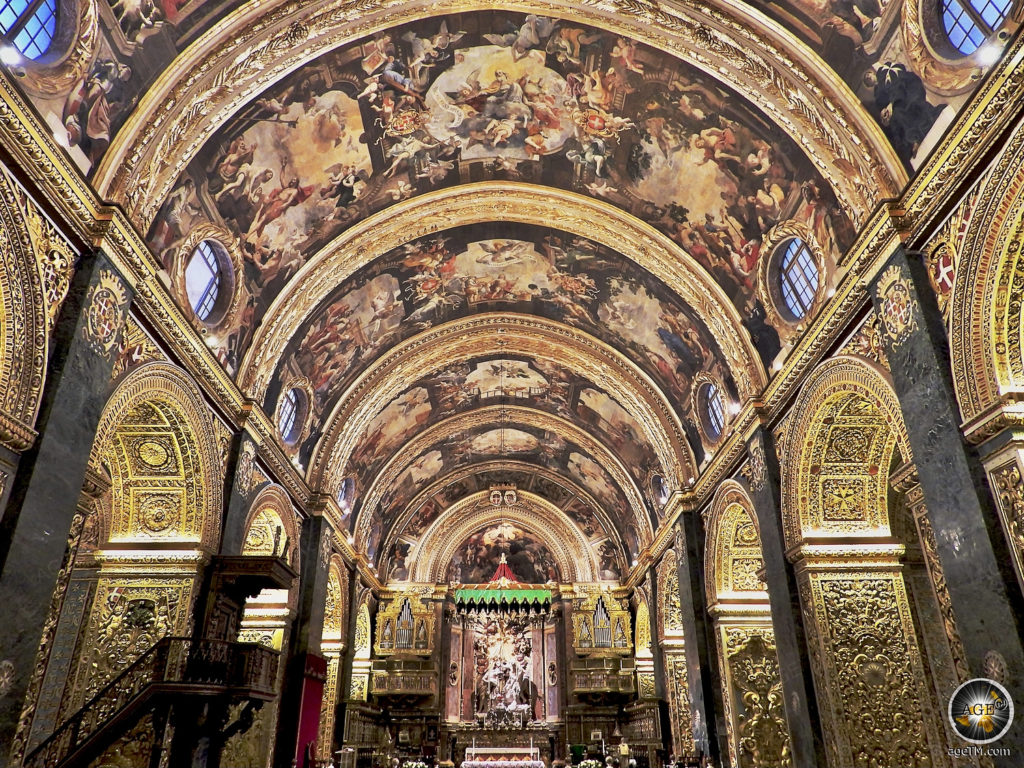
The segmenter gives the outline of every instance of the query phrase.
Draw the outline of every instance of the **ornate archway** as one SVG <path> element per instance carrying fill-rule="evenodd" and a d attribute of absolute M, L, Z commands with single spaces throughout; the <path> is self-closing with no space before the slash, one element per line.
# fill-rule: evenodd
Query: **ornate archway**
<path fill-rule="evenodd" d="M 853 765 L 882 753 L 902 764 L 946 765 L 943 726 L 927 685 L 922 651 L 900 562 L 906 548 L 893 536 L 889 507 L 889 476 L 898 444 L 904 457 L 909 455 L 898 404 L 884 377 L 860 359 L 838 357 L 822 365 L 807 382 L 790 416 L 783 454 L 790 457 L 782 475 L 783 521 L 790 559 L 794 562 L 818 701 L 822 711 L 830 765 Z M 908 703 L 899 722 L 878 720 L 876 716 L 895 697 Z"/>
<path fill-rule="evenodd" d="M 713 622 L 723 689 L 723 699 L 731 760 L 740 768 L 782 768 L 789 765 L 789 736 L 783 700 L 780 673 L 766 587 L 759 574 L 764 567 L 759 536 L 750 499 L 738 482 L 727 481 L 719 487 L 712 504 L 707 525 L 707 542 L 705 550 L 705 579 L 708 609 Z"/>

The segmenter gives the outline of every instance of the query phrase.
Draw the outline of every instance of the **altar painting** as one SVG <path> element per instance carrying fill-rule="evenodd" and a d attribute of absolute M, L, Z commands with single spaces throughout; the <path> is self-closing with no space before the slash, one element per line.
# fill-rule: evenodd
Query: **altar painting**
<path fill-rule="evenodd" d="M 501 523 L 487 528 L 474 534 L 458 548 L 449 567 L 449 580 L 456 583 L 476 584 L 488 582 L 496 571 L 503 555 L 517 579 L 524 583 L 540 584 L 561 579 L 555 559 L 545 544 L 535 536 L 510 523 Z"/>

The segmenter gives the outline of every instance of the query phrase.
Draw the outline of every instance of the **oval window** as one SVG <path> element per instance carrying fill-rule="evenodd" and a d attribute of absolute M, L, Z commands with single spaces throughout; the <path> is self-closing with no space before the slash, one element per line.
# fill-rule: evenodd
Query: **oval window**
<path fill-rule="evenodd" d="M 814 303 L 819 285 L 819 273 L 810 250 L 805 242 L 799 238 L 793 238 L 782 246 L 784 250 L 778 268 L 780 292 L 786 307 L 794 319 L 799 320 L 806 317 Z"/>

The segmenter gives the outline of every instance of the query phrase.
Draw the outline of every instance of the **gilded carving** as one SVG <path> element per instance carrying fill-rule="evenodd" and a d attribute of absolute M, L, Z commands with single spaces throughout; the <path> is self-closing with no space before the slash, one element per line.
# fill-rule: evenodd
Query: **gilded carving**
<path fill-rule="evenodd" d="M 74 274 L 77 261 L 77 254 L 67 241 L 38 209 L 30 198 L 19 188 L 15 186 L 15 192 L 20 201 L 20 206 L 36 258 L 42 280 L 46 302 L 48 323 L 51 331 L 69 289 L 71 280 Z"/>
<path fill-rule="evenodd" d="M 816 644 L 821 646 L 815 661 L 824 666 L 814 675 L 819 698 L 829 704 L 840 764 L 870 765 L 877 755 L 884 754 L 887 760 L 901 765 L 932 765 L 932 756 L 921 702 L 928 700 L 922 689 L 924 674 L 914 634 L 902 577 L 897 574 L 842 573 L 804 575 L 809 581 Z M 898 712 L 893 712 L 892 701 L 901 702 Z"/>
<path fill-rule="evenodd" d="M 123 329 L 118 348 L 118 355 L 113 367 L 111 375 L 111 381 L 116 381 L 124 374 L 138 366 L 150 361 L 161 361 L 165 359 L 163 353 L 146 332 L 141 327 L 136 319 L 129 314 Z"/>
<path fill-rule="evenodd" d="M 100 579 L 90 616 L 84 663 L 80 667 L 80 678 L 77 685 L 82 700 L 89 698 L 165 635 L 185 632 L 189 620 L 190 602 L 194 582 L 192 578 L 167 579 L 152 577 L 145 579 L 107 576 Z"/>
<path fill-rule="evenodd" d="M 855 334 L 842 348 L 841 354 L 858 355 L 877 363 L 887 370 L 889 366 L 881 336 L 882 330 L 880 316 L 873 310 Z"/>
<path fill-rule="evenodd" d="M 0 261 L 0 349 L 0 383 L 4 384 L 0 403 L 0 439 L 15 451 L 25 450 L 36 437 L 33 429 L 45 375 L 48 323 L 46 298 L 30 234 L 24 220 L 24 191 L 0 169 L 0 252 L 5 256 Z"/>
<path fill-rule="evenodd" d="M 777 658 L 773 632 L 770 627 L 726 629 L 726 662 L 729 672 L 729 681 L 735 691 L 734 700 L 739 768 L 787 768 L 792 765 L 790 752 L 788 726 L 785 718 L 780 670 Z"/>
<path fill-rule="evenodd" d="M 1000 509 L 1009 538 L 1015 549 L 1015 560 L 1019 570 L 1024 559 L 1024 478 L 1016 461 L 1012 461 L 997 468 L 990 473 L 995 487 Z"/>
<path fill-rule="evenodd" d="M 15 667 L 12 661 L 8 659 L 0 660 L 0 696 L 5 696 L 13 686 L 15 678 Z"/>
<path fill-rule="evenodd" d="M 903 276 L 900 266 L 892 265 L 879 278 L 877 285 L 877 294 L 880 302 L 879 311 L 882 329 L 894 347 L 900 347 L 918 327 L 914 305 L 915 300 L 910 280 Z"/>
<path fill-rule="evenodd" d="M 888 532 L 888 477 L 886 470 L 897 445 L 902 456 L 911 456 L 901 411 L 891 388 L 874 368 L 853 357 L 837 357 L 823 364 L 808 382 L 791 416 L 792 423 L 780 453 L 795 458 L 786 464 L 782 479 L 784 527 L 788 547 L 796 545 L 802 537 L 817 533 L 852 535 L 856 532 L 876 534 Z M 840 449 L 849 449 L 853 454 L 827 449 L 838 441 Z M 844 435 L 850 431 L 857 433 L 855 438 Z"/>
<path fill-rule="evenodd" d="M 766 458 L 763 446 L 759 440 L 751 445 L 748 452 L 749 456 L 748 460 L 741 469 L 742 476 L 746 478 L 752 490 L 757 491 L 762 491 L 767 480 L 767 471 Z"/>
<path fill-rule="evenodd" d="M 949 312 L 950 324 L 950 349 L 955 390 L 964 420 L 968 422 L 999 401 L 1002 392 L 1013 388 L 1024 380 L 1024 357 L 1021 350 L 1021 301 L 1009 301 L 1013 287 L 1024 282 L 1024 261 L 1021 257 L 1020 234 L 1024 227 L 1024 127 L 1017 126 L 996 161 L 983 176 L 968 202 L 972 206 L 962 239 L 955 271 Z M 988 419 L 970 434 L 971 441 L 981 441 L 1006 425 L 1006 419 Z M 1018 81 L 1024 81 L 1024 72 L 1017 72 Z"/>
<path fill-rule="evenodd" d="M 98 282 L 90 287 L 86 300 L 85 317 L 83 328 L 83 336 L 102 356 L 109 357 L 117 343 L 120 330 L 123 323 L 128 300 L 127 293 L 121 280 L 112 270 L 101 270 Z"/>

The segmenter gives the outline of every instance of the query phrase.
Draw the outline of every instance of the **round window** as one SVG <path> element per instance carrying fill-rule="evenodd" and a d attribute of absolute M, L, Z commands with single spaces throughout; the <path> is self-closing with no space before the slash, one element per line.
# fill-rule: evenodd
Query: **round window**
<path fill-rule="evenodd" d="M 800 320 L 807 316 L 814 303 L 819 285 L 819 273 L 813 257 L 806 243 L 799 238 L 794 238 L 780 245 L 782 256 L 778 263 L 779 289 L 786 308 L 794 320 Z"/>
<path fill-rule="evenodd" d="M 18 53 L 31 60 L 39 59 L 49 48 L 56 33 L 57 19 L 57 6 L 55 0 L 0 0 L 0 61 L 5 64 L 17 63 Z M 12 54 L 4 43 L 12 44 L 17 53 Z"/>
<path fill-rule="evenodd" d="M 1002 25 L 1010 11 L 1013 0 L 941 0 L 941 11 L 943 27 L 950 42 L 957 51 L 966 56 L 975 53 Z"/>
<path fill-rule="evenodd" d="M 225 287 L 227 272 L 230 268 L 230 261 L 223 247 L 215 240 L 202 240 L 194 250 L 185 269 L 185 284 L 188 301 L 196 316 L 202 322 L 212 324 L 218 321 L 223 313 L 227 291 L 221 290 Z"/>
<path fill-rule="evenodd" d="M 305 405 L 305 395 L 301 390 L 294 388 L 287 391 L 284 395 L 279 408 L 278 425 L 279 432 L 286 443 L 293 444 L 298 438 L 301 431 L 302 415 Z"/>

